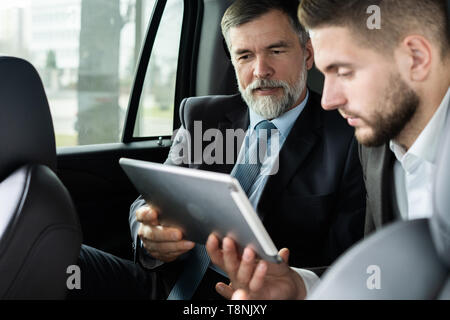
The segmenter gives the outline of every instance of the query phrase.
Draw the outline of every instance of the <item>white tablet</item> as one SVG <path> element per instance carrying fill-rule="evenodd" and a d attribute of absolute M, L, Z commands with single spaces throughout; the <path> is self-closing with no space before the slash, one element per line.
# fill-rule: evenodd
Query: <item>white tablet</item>
<path fill-rule="evenodd" d="M 239 183 L 235 178 L 229 175 L 144 161 L 125 158 L 122 158 L 118 161 L 138 191 L 146 201 L 158 208 L 160 213 L 159 220 L 162 225 L 176 227 L 182 230 L 185 238 L 198 243 L 205 244 L 210 233 L 214 233 L 221 239 L 227 235 L 235 240 L 241 252 L 248 244 L 262 259 L 272 262 L 281 262 L 278 251 Z"/>

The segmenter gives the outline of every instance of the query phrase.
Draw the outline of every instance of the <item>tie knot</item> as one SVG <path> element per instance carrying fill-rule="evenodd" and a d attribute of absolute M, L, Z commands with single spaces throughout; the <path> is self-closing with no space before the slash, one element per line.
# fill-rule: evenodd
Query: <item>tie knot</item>
<path fill-rule="evenodd" d="M 271 122 L 267 120 L 264 120 L 260 122 L 255 126 L 255 130 L 259 135 L 260 130 L 265 130 L 269 131 L 267 133 L 269 137 L 270 135 L 270 130 L 273 129 L 277 129 L 277 127 Z"/>

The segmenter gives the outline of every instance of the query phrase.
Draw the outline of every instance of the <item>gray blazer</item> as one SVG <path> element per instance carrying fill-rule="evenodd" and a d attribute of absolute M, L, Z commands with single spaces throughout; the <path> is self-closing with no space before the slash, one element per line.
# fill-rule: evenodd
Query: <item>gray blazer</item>
<path fill-rule="evenodd" d="M 366 207 L 365 230 L 365 236 L 380 228 L 387 223 L 392 222 L 397 214 L 398 210 L 392 198 L 393 193 L 393 168 L 395 157 L 391 151 L 388 144 L 374 148 L 365 147 L 359 144 L 359 154 L 363 172 L 363 176 L 366 188 Z"/>

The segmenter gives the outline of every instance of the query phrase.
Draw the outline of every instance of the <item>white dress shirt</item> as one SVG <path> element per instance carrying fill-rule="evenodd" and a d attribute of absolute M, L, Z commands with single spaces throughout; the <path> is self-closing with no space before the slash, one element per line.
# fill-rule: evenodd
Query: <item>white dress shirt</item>
<path fill-rule="evenodd" d="M 390 142 L 390 147 L 396 158 L 394 165 L 394 198 L 396 201 L 399 213 L 401 219 L 406 220 L 425 218 L 429 218 L 432 213 L 432 194 L 435 171 L 436 171 L 436 158 L 439 147 L 438 144 L 443 131 L 450 98 L 450 88 L 449 88 L 442 102 L 429 122 L 408 151 L 392 140 Z"/>

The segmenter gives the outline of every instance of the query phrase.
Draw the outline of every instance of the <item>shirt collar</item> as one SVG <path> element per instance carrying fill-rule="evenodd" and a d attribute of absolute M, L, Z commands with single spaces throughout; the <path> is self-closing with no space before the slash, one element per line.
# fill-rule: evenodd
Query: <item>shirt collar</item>
<path fill-rule="evenodd" d="M 285 138 L 287 137 L 294 123 L 305 107 L 309 97 L 309 91 L 307 88 L 307 93 L 305 97 L 301 103 L 297 106 L 286 112 L 276 118 L 271 120 L 271 121 L 277 128 L 282 136 Z M 262 121 L 267 120 L 255 112 L 249 107 L 250 126 L 249 127 L 252 132 L 256 125 Z"/>
<path fill-rule="evenodd" d="M 402 162 L 406 154 L 410 154 L 420 159 L 431 163 L 435 163 L 437 151 L 438 151 L 438 142 L 444 128 L 445 121 L 450 101 L 450 86 L 445 96 L 440 105 L 433 116 L 419 136 L 408 151 L 406 153 L 404 148 L 391 139 L 390 144 L 390 149 L 394 154 L 398 161 Z"/>

